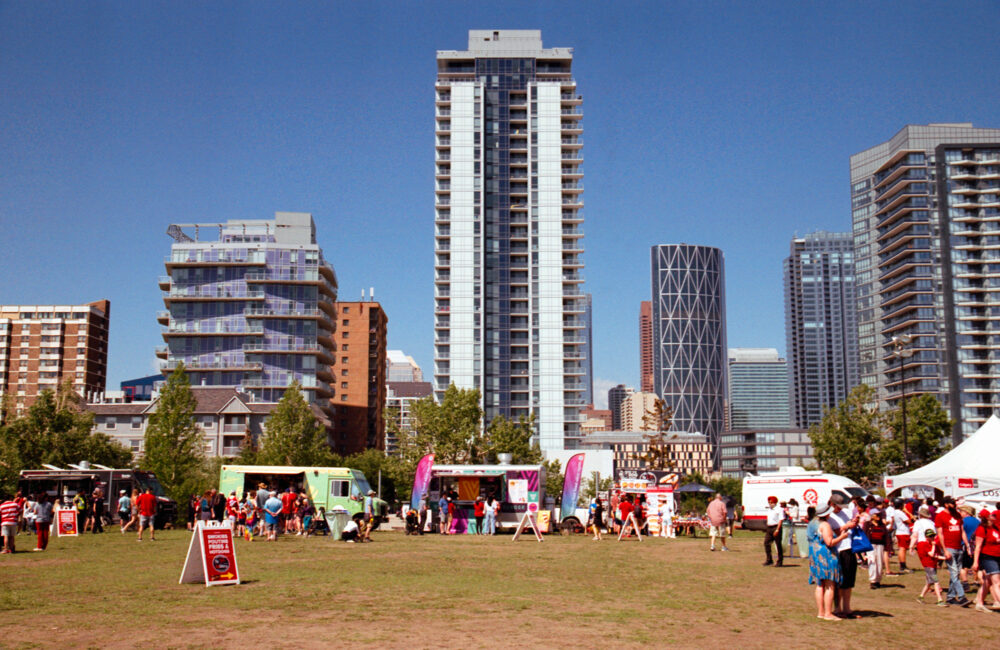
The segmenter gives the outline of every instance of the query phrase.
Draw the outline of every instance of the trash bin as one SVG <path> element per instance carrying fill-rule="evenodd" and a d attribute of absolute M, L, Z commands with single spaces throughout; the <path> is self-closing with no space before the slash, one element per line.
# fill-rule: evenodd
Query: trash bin
<path fill-rule="evenodd" d="M 332 539 L 338 541 L 342 540 L 342 533 L 345 527 L 351 519 L 350 513 L 346 509 L 340 508 L 333 508 L 325 514 L 326 521 L 330 529 Z"/>

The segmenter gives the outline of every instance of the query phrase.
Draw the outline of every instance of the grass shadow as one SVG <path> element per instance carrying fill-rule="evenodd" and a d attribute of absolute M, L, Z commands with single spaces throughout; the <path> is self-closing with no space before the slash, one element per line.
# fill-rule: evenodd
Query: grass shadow
<path fill-rule="evenodd" d="M 853 612 L 854 618 L 858 619 L 871 618 L 894 618 L 893 614 L 872 610 L 854 610 Z"/>

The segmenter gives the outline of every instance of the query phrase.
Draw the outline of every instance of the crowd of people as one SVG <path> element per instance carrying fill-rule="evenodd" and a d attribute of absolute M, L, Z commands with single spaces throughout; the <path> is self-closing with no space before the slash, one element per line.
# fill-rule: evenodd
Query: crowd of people
<path fill-rule="evenodd" d="M 199 495 L 193 494 L 188 502 L 188 530 L 192 529 L 197 521 L 229 522 L 236 535 L 251 541 L 258 537 L 274 542 L 280 534 L 307 536 L 330 533 L 325 518 L 325 509 L 321 507 L 317 509 L 308 495 L 291 486 L 280 492 L 276 487 L 262 483 L 255 489 L 246 491 L 240 499 L 234 490 L 228 496 L 215 489 L 210 489 Z"/>
<path fill-rule="evenodd" d="M 818 619 L 835 620 L 854 617 L 851 601 L 859 567 L 866 567 L 871 589 L 881 589 L 883 577 L 910 573 L 906 560 L 916 558 L 924 572 L 924 586 L 916 601 L 923 603 L 932 591 L 938 607 L 975 605 L 976 612 L 1000 611 L 1000 502 L 993 511 L 985 509 L 979 511 L 947 495 L 940 503 L 931 499 L 896 499 L 890 502 L 876 496 L 850 499 L 834 494 L 827 505 L 808 508 L 806 517 L 809 521 L 807 533 L 810 563 L 810 584 L 814 585 Z M 947 592 L 943 590 L 938 574 L 942 568 L 947 570 Z M 773 497 L 772 509 L 777 519 L 782 511 Z M 899 562 L 897 572 L 891 572 L 891 560 Z M 974 603 L 966 596 L 971 590 L 976 592 Z M 992 605 L 986 606 L 986 595 L 992 596 Z M 782 545 L 778 539 L 779 559 Z"/>
<path fill-rule="evenodd" d="M 629 493 L 615 488 L 610 492 L 606 508 L 603 500 L 599 497 L 591 498 L 585 530 L 592 535 L 592 539 L 598 541 L 602 539 L 602 530 L 618 536 L 625 527 L 627 535 L 649 534 L 651 520 L 656 523 L 657 536 L 665 538 L 676 538 L 679 531 L 696 537 L 699 529 L 707 529 L 710 537 L 710 550 L 716 551 L 716 541 L 720 540 L 721 550 L 728 551 L 725 540 L 733 535 L 736 512 L 734 501 L 717 493 L 710 503 L 704 516 L 692 510 L 680 513 L 673 498 L 658 500 L 655 506 L 650 506 L 646 495 Z"/>

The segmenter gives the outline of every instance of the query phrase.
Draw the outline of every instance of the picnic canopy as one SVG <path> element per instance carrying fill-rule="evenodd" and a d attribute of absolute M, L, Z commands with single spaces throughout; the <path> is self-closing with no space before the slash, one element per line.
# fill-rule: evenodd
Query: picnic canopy
<path fill-rule="evenodd" d="M 969 501 L 996 501 L 995 495 L 1000 486 L 1000 464 L 996 463 L 1000 455 L 1000 418 L 992 414 L 982 427 L 949 452 L 924 466 L 896 476 L 886 476 L 885 487 L 889 493 L 910 486 L 929 486 L 956 497 L 963 497 Z"/>
<path fill-rule="evenodd" d="M 689 494 L 714 494 L 716 491 L 704 485 L 697 483 L 688 483 L 676 489 L 675 492 Z"/>

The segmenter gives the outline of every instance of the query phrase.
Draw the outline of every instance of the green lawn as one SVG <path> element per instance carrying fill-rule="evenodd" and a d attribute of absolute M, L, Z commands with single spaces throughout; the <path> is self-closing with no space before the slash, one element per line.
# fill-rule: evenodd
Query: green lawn
<path fill-rule="evenodd" d="M 870 633 L 880 646 L 946 644 L 945 629 L 954 632 L 947 643 L 983 647 L 1000 645 L 1000 615 L 919 605 L 914 599 L 922 584 L 922 573 L 885 581 L 898 586 L 871 592 L 860 574 L 855 607 L 869 614 L 860 620 L 829 623 L 816 620 L 806 560 L 793 560 L 787 568 L 762 567 L 761 535 L 741 533 L 732 541 L 733 553 L 709 552 L 706 540 L 591 541 L 587 536 L 547 536 L 543 544 L 525 538 L 514 544 L 509 537 L 406 537 L 402 533 L 376 532 L 372 544 L 345 544 L 322 538 L 285 537 L 274 543 L 236 541 L 243 586 L 211 587 L 177 584 L 190 536 L 187 531 L 161 531 L 155 543 L 113 533 L 52 540 L 48 552 L 0 556 L 0 646 L 84 647 L 190 647 L 354 645 L 448 647 L 502 644 L 558 646 L 580 643 L 603 647 L 651 645 L 773 647 L 821 643 L 830 647 L 856 646 Z M 34 547 L 30 537 L 18 538 L 21 551 Z"/>

